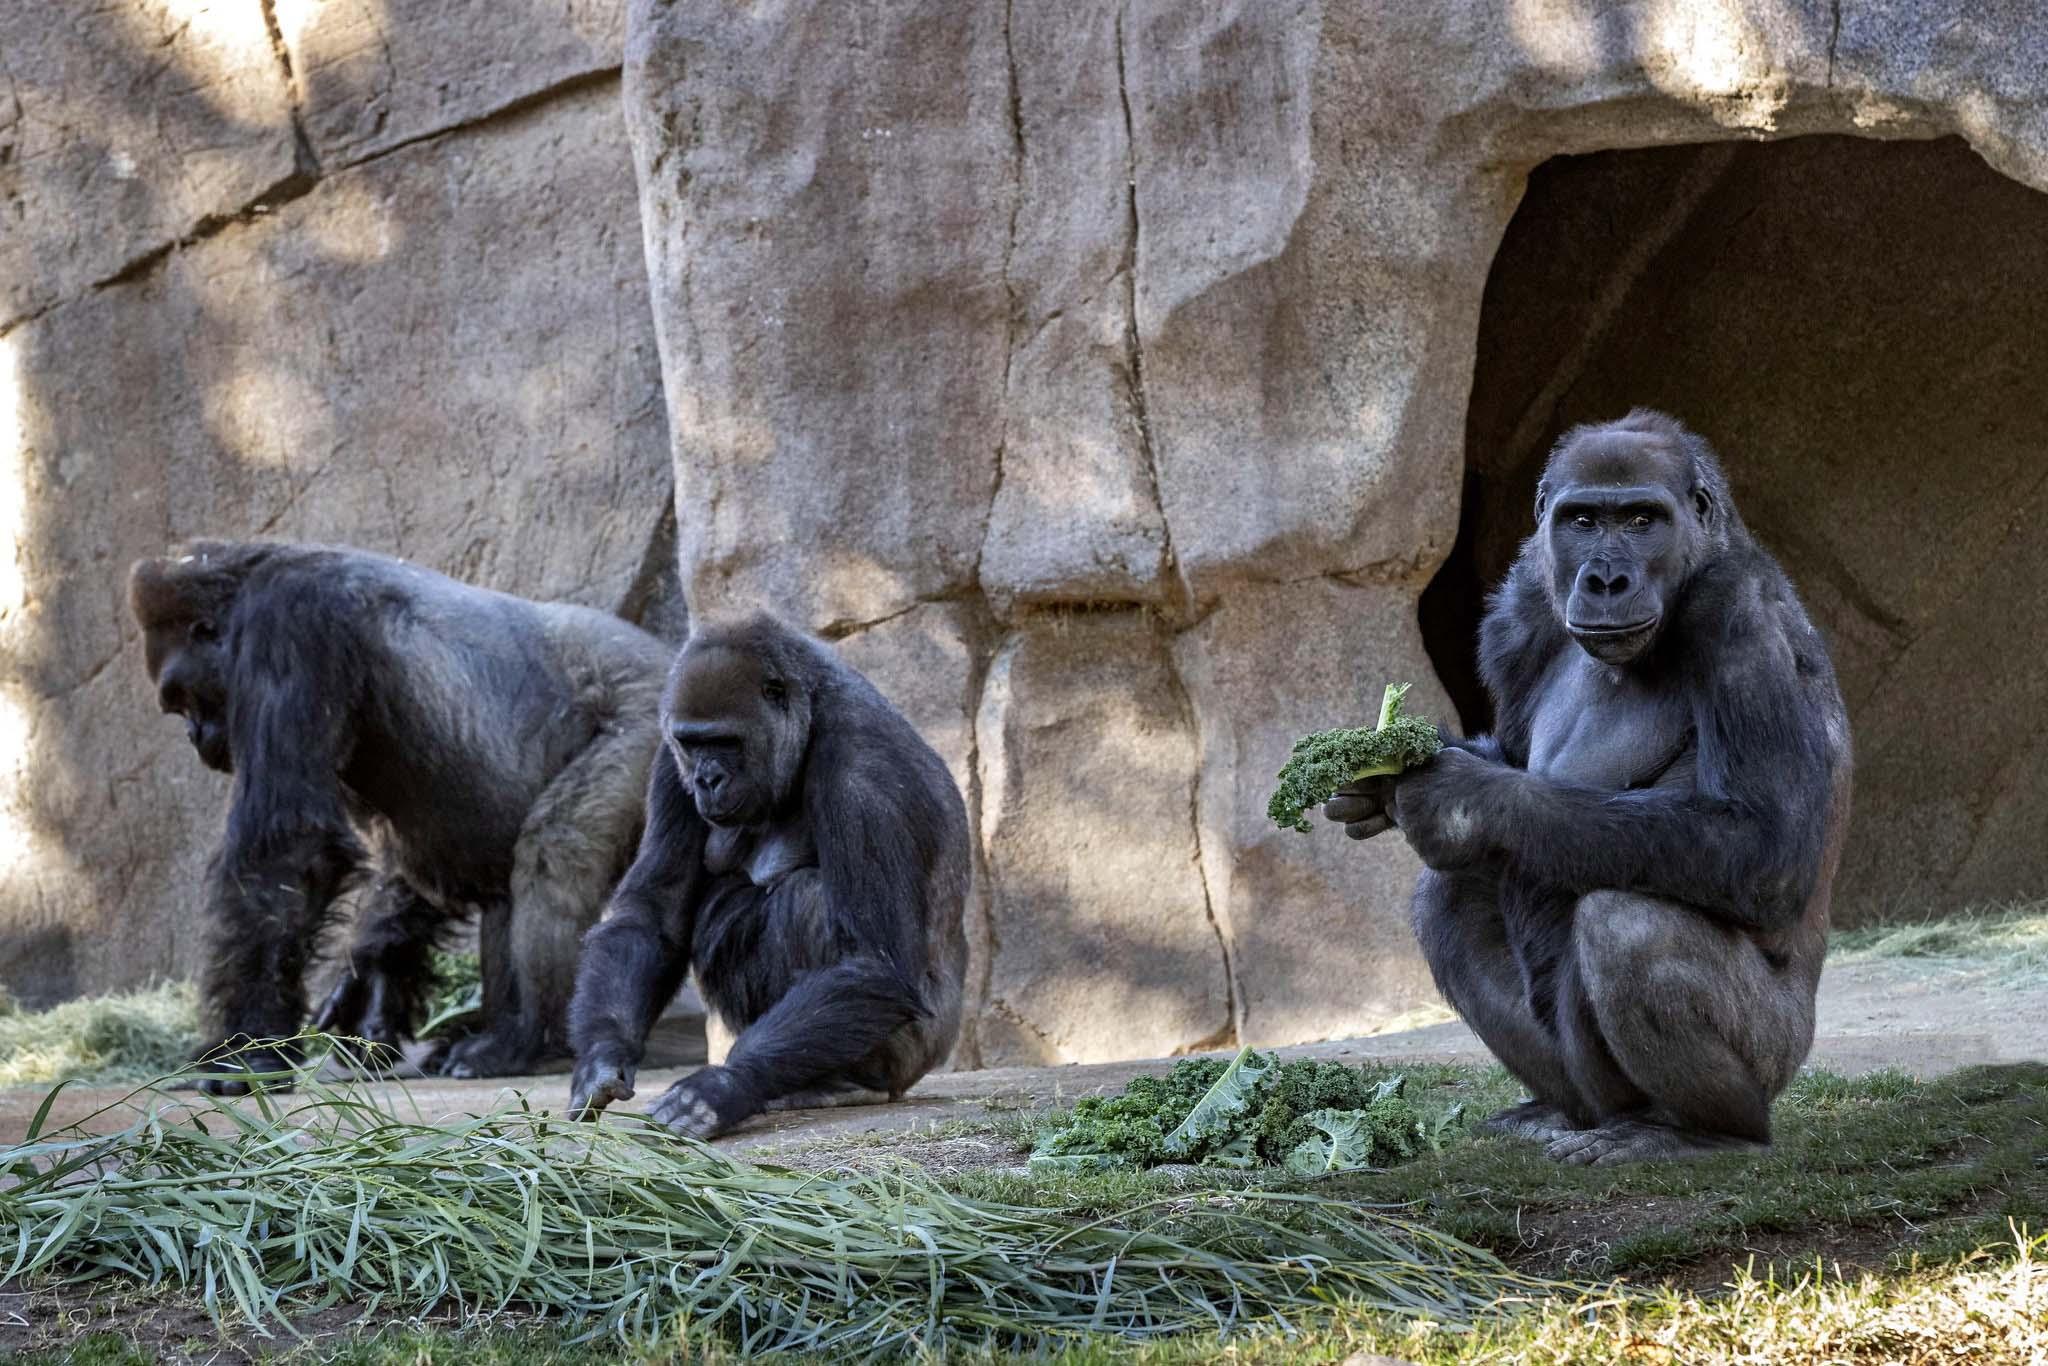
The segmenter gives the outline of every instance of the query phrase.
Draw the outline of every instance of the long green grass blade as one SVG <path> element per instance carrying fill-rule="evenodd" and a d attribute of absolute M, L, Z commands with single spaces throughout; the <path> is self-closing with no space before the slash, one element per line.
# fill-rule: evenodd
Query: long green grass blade
<path fill-rule="evenodd" d="M 716 1330 L 747 1351 L 932 1352 L 948 1345 L 1041 1348 L 1096 1331 L 1136 1338 L 1259 1327 L 1281 1332 L 1294 1312 L 1335 1299 L 1456 1325 L 1531 1285 L 1488 1255 L 1391 1213 L 1309 1193 L 1251 1190 L 1172 1197 L 1095 1218 L 961 1196 L 915 1169 L 818 1175 L 747 1163 L 634 1120 L 576 1125 L 520 1105 L 437 1121 L 404 1117 L 356 1092 L 302 1082 L 301 1092 L 246 1107 L 200 1096 L 186 1109 L 149 1110 L 112 1135 L 64 1129 L 0 1151 L 0 1224 L 16 1227 L 8 1275 L 131 1276 L 192 1288 L 216 1316 L 289 1331 L 293 1314 L 346 1300 L 414 1313 L 451 1305 L 470 1315 L 536 1307 L 588 1325 L 589 1333 L 646 1339 L 686 1323 Z"/>

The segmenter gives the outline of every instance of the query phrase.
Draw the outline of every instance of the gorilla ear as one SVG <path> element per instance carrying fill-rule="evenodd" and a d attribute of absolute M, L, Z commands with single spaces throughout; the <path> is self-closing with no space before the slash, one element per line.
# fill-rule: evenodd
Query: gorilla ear
<path fill-rule="evenodd" d="M 1547 479 L 1539 479 L 1536 489 L 1534 508 L 1536 521 L 1540 522 L 1544 516 L 1551 493 Z"/>
<path fill-rule="evenodd" d="M 1715 520 L 1716 505 L 1712 496 L 1706 487 L 1702 484 L 1694 487 L 1692 494 L 1696 514 L 1703 525 L 1712 525 Z"/>

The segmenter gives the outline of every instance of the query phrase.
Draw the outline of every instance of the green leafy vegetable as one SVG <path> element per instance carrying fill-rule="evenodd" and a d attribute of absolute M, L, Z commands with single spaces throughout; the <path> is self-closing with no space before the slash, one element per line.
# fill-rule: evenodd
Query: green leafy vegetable
<path fill-rule="evenodd" d="M 1419 1112 L 1403 1094 L 1405 1078 L 1397 1075 L 1378 1084 L 1367 1107 L 1353 1110 L 1319 1109 L 1303 1115 L 1300 1122 L 1315 1130 L 1289 1152 L 1284 1164 L 1290 1173 L 1307 1179 L 1340 1171 L 1380 1168 L 1440 1147 L 1462 1116 L 1462 1106 L 1454 1105 L 1434 1116 Z"/>
<path fill-rule="evenodd" d="M 1344 784 L 1375 775 L 1391 775 L 1427 761 L 1442 747 L 1436 728 L 1424 719 L 1402 715 L 1401 704 L 1410 684 L 1389 684 L 1384 691 L 1378 723 L 1374 728 L 1344 728 L 1315 733 L 1298 740 L 1278 776 L 1278 785 L 1268 803 L 1268 816 L 1282 827 L 1305 833 L 1312 829 L 1303 812 L 1328 800 Z"/>
<path fill-rule="evenodd" d="M 1246 1047 L 1229 1065 L 1183 1120 L 1161 1143 L 1162 1150 L 1171 1157 L 1189 1157 L 1218 1138 L 1227 1142 L 1236 1131 L 1235 1121 L 1252 1105 L 1258 1084 L 1278 1064 L 1274 1057 L 1262 1057 Z"/>
<path fill-rule="evenodd" d="M 1371 1166 L 1373 1134 L 1367 1111 L 1315 1111 L 1304 1117 L 1318 1131 L 1289 1154 L 1284 1166 L 1293 1175 L 1310 1178 L 1347 1170 L 1357 1170 Z"/>
<path fill-rule="evenodd" d="M 1377 1080 L 1361 1068 L 1308 1060 L 1282 1061 L 1246 1048 L 1234 1060 L 1183 1059 L 1164 1077 L 1136 1077 L 1122 1094 L 1082 1099 L 1069 1116 L 1043 1133 L 1030 1159 L 1033 1170 L 1050 1171 L 1152 1166 L 1174 1162 L 1233 1168 L 1284 1167 L 1300 1177 L 1363 1167 L 1383 1167 L 1438 1147 L 1463 1128 L 1460 1107 L 1430 1110 L 1405 1095 L 1401 1076 Z"/>

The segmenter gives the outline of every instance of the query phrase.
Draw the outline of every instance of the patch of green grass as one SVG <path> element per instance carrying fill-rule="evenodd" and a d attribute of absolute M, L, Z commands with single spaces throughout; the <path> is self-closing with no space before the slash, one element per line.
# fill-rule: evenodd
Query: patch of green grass
<path fill-rule="evenodd" d="M 16 1366 L 153 1366 L 159 1359 L 157 1354 L 113 1331 L 97 1331 L 65 1346 L 35 1350 L 15 1355 L 12 1359 Z"/>
<path fill-rule="evenodd" d="M 136 1084 L 174 1071 L 190 1060 L 200 1043 L 196 991 L 189 983 L 174 983 L 135 992 L 79 999 L 37 1012 L 19 1010 L 0 990 L 0 1086 L 48 1083 L 68 1079 L 107 1084 Z"/>
<path fill-rule="evenodd" d="M 1546 1275 L 1642 1275 L 1713 1258 L 1740 1260 L 1760 1237 L 1788 1246 L 1783 1268 L 1796 1262 L 1802 1236 L 1817 1248 L 1836 1242 L 1896 1241 L 1930 1256 L 1958 1256 L 1996 1239 L 2010 1220 L 2048 1228 L 2048 1170 L 2037 1159 L 2048 1150 L 2048 1064 L 1976 1068 L 1925 1082 L 1893 1069 L 1847 1077 L 1817 1068 L 1803 1072 L 1774 1109 L 1775 1145 L 1771 1153 L 1598 1169 L 1561 1166 L 1545 1157 L 1540 1145 L 1501 1137 L 1461 1141 L 1382 1172 L 1337 1175 L 1305 1188 L 1405 1211 L 1436 1229 Z M 959 1172 L 950 1184 L 980 1199 L 1044 1203 L 1075 1212 L 1107 1212 L 1168 1190 L 1242 1185 L 1244 1178 L 1171 1167 L 1154 1172 L 1031 1172 L 1010 1168 Z M 1406 1065 L 1399 1068 L 1423 1104 L 1460 1103 L 1478 1117 L 1519 1100 L 1521 1089 L 1499 1068 Z M 1256 1178 L 1262 1185 L 1288 1188 L 1285 1179 L 1269 1171 Z"/>
<path fill-rule="evenodd" d="M 1986 1249 L 1951 1265 L 1910 1267 L 1888 1275 L 1838 1276 L 1810 1266 L 1787 1278 L 1740 1271 L 1719 1294 L 1679 1291 L 1621 1294 L 1605 1288 L 1509 1302 L 1466 1329 L 1422 1319 L 1400 1320 L 1344 1303 L 1320 1306 L 1221 1345 L 1211 1332 L 1135 1344 L 1099 1335 L 1077 1338 L 1046 1350 L 912 1351 L 909 1359 L 922 1362 L 976 1362 L 996 1366 L 1178 1366 L 1226 1359 L 1239 1366 L 1340 1363 L 1356 1355 L 1378 1353 L 1430 1366 L 1572 1366 L 1593 1362 L 1685 1363 L 1689 1366 L 1753 1366 L 1759 1362 L 1824 1361 L 1851 1366 L 2036 1366 L 2047 1356 L 2048 1238 L 2006 1231 Z M 686 1327 L 635 1344 L 579 1343 L 560 1325 L 529 1322 L 465 1328 L 388 1324 L 294 1347 L 287 1341 L 235 1344 L 270 1359 L 368 1366 L 577 1366 L 612 1361 L 723 1366 L 749 1360 L 725 1341 Z M 128 1366 L 156 1358 L 109 1334 L 94 1334 L 70 1352 L 48 1351 L 19 1358 L 34 1365 Z M 800 1352 L 775 1357 L 788 1366 L 846 1358 Z M 187 1355 L 211 1360 L 205 1343 L 191 1343 Z"/>

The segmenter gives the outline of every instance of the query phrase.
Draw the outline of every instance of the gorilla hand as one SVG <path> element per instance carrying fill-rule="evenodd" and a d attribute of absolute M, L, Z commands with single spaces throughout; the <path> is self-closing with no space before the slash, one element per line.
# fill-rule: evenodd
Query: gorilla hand
<path fill-rule="evenodd" d="M 1356 840 L 1364 840 L 1393 827 L 1392 798 L 1393 780 L 1385 775 L 1356 780 L 1341 787 L 1322 807 L 1326 819 L 1344 824 L 1346 836 Z"/>
<path fill-rule="evenodd" d="M 568 1116 L 572 1121 L 595 1120 L 600 1112 L 614 1102 L 630 1099 L 635 1095 L 636 1066 L 608 1050 L 596 1050 L 578 1060 L 573 1072 Z"/>
<path fill-rule="evenodd" d="M 698 1139 L 711 1139 L 730 1130 L 760 1109 L 753 1096 L 737 1074 L 725 1066 L 708 1066 L 675 1083 L 648 1111 L 652 1118 L 677 1134 Z"/>
<path fill-rule="evenodd" d="M 1425 764 L 1407 770 L 1391 780 L 1392 794 L 1387 811 L 1426 866 L 1441 871 L 1455 870 L 1478 862 L 1486 850 L 1484 823 L 1501 820 L 1499 785 L 1521 775 L 1515 770 L 1461 748 L 1446 747 Z"/>
<path fill-rule="evenodd" d="M 501 1017 L 497 1022 L 453 1043 L 439 1062 L 439 1075 L 462 1079 L 503 1075 L 519 1075 L 531 1072 L 544 1056 L 542 1045 L 517 1017 Z"/>
<path fill-rule="evenodd" d="M 362 1037 L 363 1017 L 370 995 L 369 982 L 351 972 L 346 972 L 338 980 L 314 1016 L 310 1026 L 314 1032 Z"/>
<path fill-rule="evenodd" d="M 310 1028 L 318 1032 L 361 1039 L 371 1044 L 396 1051 L 409 1033 L 410 1021 L 405 1019 L 398 1003 L 404 998 L 383 972 L 374 970 L 367 972 L 347 972 L 341 976 L 314 1017 Z"/>

